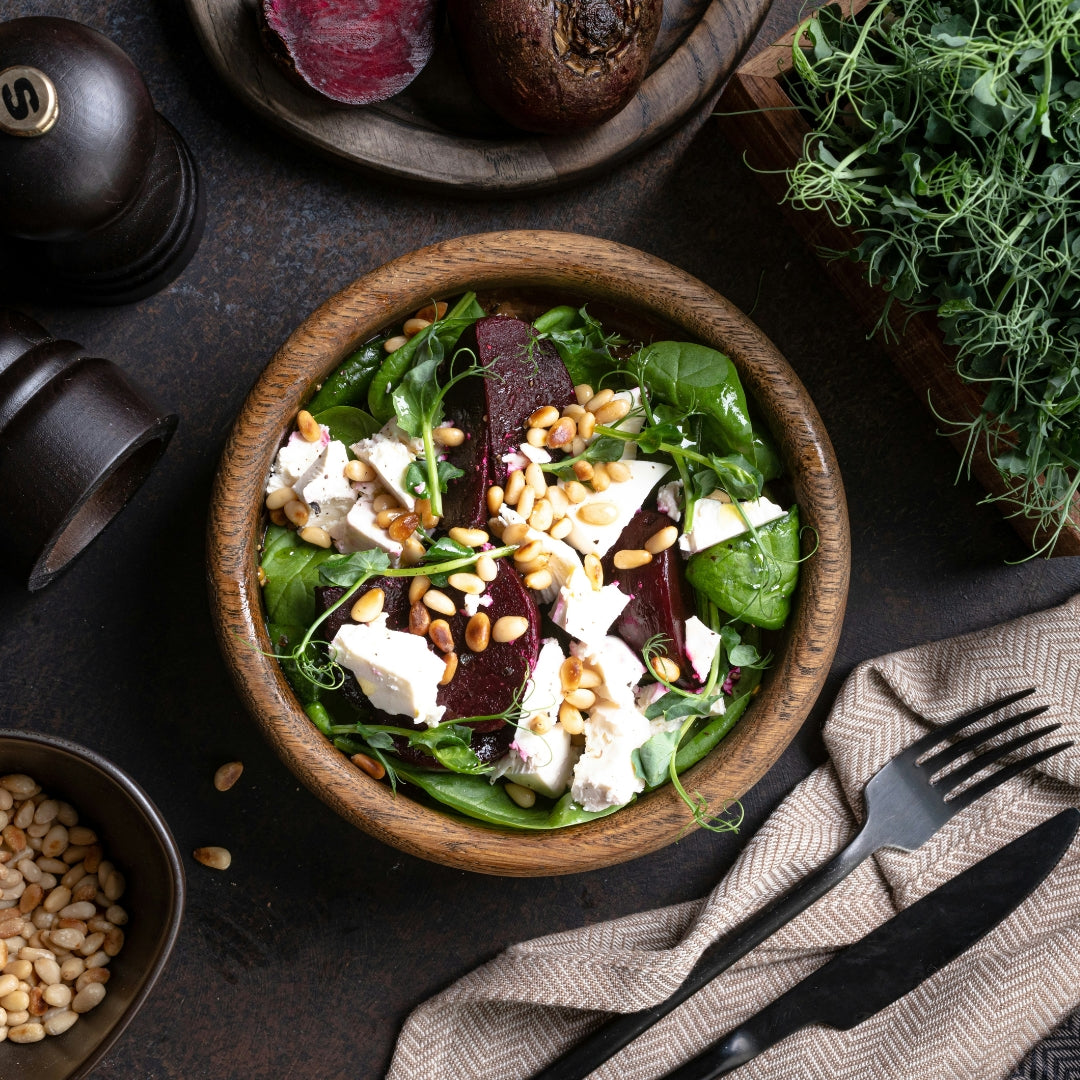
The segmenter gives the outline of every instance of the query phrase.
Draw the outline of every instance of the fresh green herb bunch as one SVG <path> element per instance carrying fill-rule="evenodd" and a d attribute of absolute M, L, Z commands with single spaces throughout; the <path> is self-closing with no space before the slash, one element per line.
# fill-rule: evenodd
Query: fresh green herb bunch
<path fill-rule="evenodd" d="M 986 391 L 983 411 L 970 422 L 946 418 L 968 434 L 969 453 L 982 439 L 1008 484 L 1017 513 L 1035 517 L 1047 538 L 1039 552 L 1049 551 L 1064 525 L 1080 482 L 1080 194 L 1080 0 L 890 0 L 872 5 L 857 19 L 843 19 L 843 5 L 824 9 L 803 25 L 808 48 L 795 47 L 792 95 L 815 126 L 804 142 L 803 160 L 789 173 L 788 201 L 799 208 L 826 209 L 837 223 L 858 228 L 862 242 L 848 255 L 864 263 L 868 279 L 915 309 L 936 311 L 947 343 L 957 346 L 957 372 Z"/>

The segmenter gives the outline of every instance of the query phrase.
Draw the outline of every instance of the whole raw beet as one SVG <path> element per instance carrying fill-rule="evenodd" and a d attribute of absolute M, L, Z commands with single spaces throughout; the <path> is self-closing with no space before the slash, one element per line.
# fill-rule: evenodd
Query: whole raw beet
<path fill-rule="evenodd" d="M 624 109 L 644 79 L 661 20 L 663 0 L 449 0 L 448 11 L 453 32 L 474 88 L 483 101 L 511 123 L 526 130 L 558 134 L 600 124 Z"/>
<path fill-rule="evenodd" d="M 526 420 L 541 406 L 554 405 L 560 408 L 575 402 L 573 383 L 552 342 L 538 339 L 531 325 L 514 317 L 493 316 L 480 319 L 462 335 L 457 347 L 469 349 L 491 374 L 463 380 L 451 390 L 444 402 L 444 413 L 469 436 L 463 444 L 447 451 L 447 460 L 465 472 L 465 476 L 450 483 L 444 502 L 444 518 L 447 524 L 481 526 L 487 521 L 486 492 L 491 485 L 505 486 L 509 472 L 505 456 L 517 450 L 524 439 Z"/>
<path fill-rule="evenodd" d="M 363 105 L 389 98 L 404 89 L 419 73 L 432 55 L 435 37 L 435 0 L 261 0 L 263 38 L 273 56 L 288 73 L 328 99 L 350 105 Z"/>

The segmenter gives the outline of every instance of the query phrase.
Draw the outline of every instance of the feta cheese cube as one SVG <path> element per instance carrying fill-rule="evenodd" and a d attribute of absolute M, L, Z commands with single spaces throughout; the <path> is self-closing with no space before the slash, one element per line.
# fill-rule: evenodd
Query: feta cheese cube
<path fill-rule="evenodd" d="M 570 512 L 573 528 L 564 540 L 582 554 L 594 553 L 602 557 L 618 540 L 623 530 L 659 481 L 672 468 L 668 463 L 628 459 L 623 462 L 631 472 L 631 478 L 621 483 L 613 483 L 602 492 L 590 491 L 583 502 L 571 508 Z M 582 510 L 599 503 L 614 505 L 617 512 L 613 521 L 605 525 L 593 525 L 582 519 Z"/>
<path fill-rule="evenodd" d="M 641 658 L 619 637 L 607 636 L 592 645 L 574 641 L 571 646 L 571 653 L 596 671 L 603 681 L 594 691 L 598 699 L 607 701 L 627 709 L 635 707 L 635 691 L 646 670 Z"/>
<path fill-rule="evenodd" d="M 321 455 L 330 441 L 329 428 L 320 425 L 321 438 L 317 441 L 309 442 L 297 431 L 292 432 L 286 443 L 279 449 L 266 490 L 267 494 L 284 487 L 293 487 L 300 478 Z"/>
<path fill-rule="evenodd" d="M 445 710 L 437 704 L 438 684 L 445 671 L 444 661 L 428 648 L 426 638 L 406 632 L 387 629 L 384 615 L 370 624 L 344 624 L 330 643 L 330 657 L 354 674 L 363 692 L 374 707 L 392 715 L 403 715 L 434 728 L 439 723 Z"/>
<path fill-rule="evenodd" d="M 679 543 L 680 549 L 686 554 L 694 554 L 747 531 L 747 527 L 734 503 L 715 497 L 719 492 L 694 503 L 692 528 L 680 536 Z M 763 525 L 785 515 L 785 509 L 763 496 L 756 500 L 742 502 L 738 504 L 746 518 L 754 527 Z"/>
<path fill-rule="evenodd" d="M 356 458 L 369 464 L 376 472 L 386 490 L 395 496 L 400 504 L 411 510 L 415 507 L 416 495 L 406 489 L 404 475 L 410 464 L 416 460 L 417 455 L 408 443 L 408 437 L 394 421 L 390 421 L 377 433 L 352 445 L 351 449 Z M 404 436 L 406 441 L 402 442 L 398 435 Z"/>
<path fill-rule="evenodd" d="M 335 540 L 341 539 L 345 532 L 347 516 L 357 500 L 357 494 L 344 472 L 349 458 L 344 444 L 333 439 L 294 485 L 294 489 L 311 511 L 307 525 L 323 528 Z"/>
<path fill-rule="evenodd" d="M 540 464 L 545 464 L 549 463 L 553 460 L 550 452 L 542 447 L 535 447 L 527 443 L 522 443 L 519 448 L 521 455 L 529 462 Z"/>
<path fill-rule="evenodd" d="M 708 679 L 714 657 L 721 644 L 721 636 L 705 625 L 697 616 L 693 616 L 684 623 L 684 643 L 686 655 L 690 659 L 693 670 L 699 682 L 704 682 Z"/>
<path fill-rule="evenodd" d="M 637 434 L 641 432 L 645 421 L 645 415 L 641 405 L 641 392 L 639 387 L 634 387 L 628 390 L 617 391 L 612 400 L 625 400 L 629 402 L 631 410 L 623 420 L 612 426 L 623 432 Z M 622 460 L 636 459 L 637 453 L 637 444 L 632 441 L 626 441 L 623 447 Z"/>
<path fill-rule="evenodd" d="M 593 812 L 624 804 L 644 788 L 644 780 L 636 774 L 631 754 L 652 736 L 651 724 L 638 710 L 607 703 L 598 703 L 590 712 L 586 725 L 586 742 L 584 750 L 574 769 L 571 790 L 573 799 L 587 811 Z"/>
<path fill-rule="evenodd" d="M 668 516 L 676 523 L 680 521 L 682 516 L 681 504 L 683 485 L 681 479 L 660 486 L 657 492 L 657 509 Z"/>
<path fill-rule="evenodd" d="M 390 538 L 386 530 L 377 524 L 377 515 L 373 507 L 373 497 L 369 494 L 361 494 L 348 513 L 342 537 L 337 543 L 338 550 L 344 553 L 364 550 L 381 549 L 395 559 L 402 554 L 402 545 Z"/>
<path fill-rule="evenodd" d="M 583 569 L 573 571 L 568 580 L 560 589 L 549 614 L 552 621 L 563 629 L 572 637 L 588 645 L 596 646 L 606 638 L 608 630 L 630 601 L 630 597 L 620 591 L 617 585 L 607 585 L 598 591 L 594 589 Z"/>

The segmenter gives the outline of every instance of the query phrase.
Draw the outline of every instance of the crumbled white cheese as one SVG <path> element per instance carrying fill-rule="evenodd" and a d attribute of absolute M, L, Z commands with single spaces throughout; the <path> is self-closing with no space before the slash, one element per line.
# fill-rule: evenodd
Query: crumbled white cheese
<path fill-rule="evenodd" d="M 522 454 L 516 451 L 511 451 L 501 455 L 501 461 L 507 465 L 508 474 L 517 471 L 525 469 L 530 462 Z"/>
<path fill-rule="evenodd" d="M 681 502 L 683 485 L 681 479 L 660 486 L 657 492 L 657 509 L 671 518 L 675 522 L 680 522 L 682 515 L 680 506 Z"/>
<path fill-rule="evenodd" d="M 591 645 L 579 641 L 571 644 L 571 653 L 582 660 L 600 675 L 602 682 L 594 691 L 598 699 L 608 701 L 626 709 L 635 708 L 635 691 L 646 670 L 640 658 L 622 639 L 612 635 L 605 637 Z"/>
<path fill-rule="evenodd" d="M 598 703 L 590 712 L 586 724 L 586 745 L 574 771 L 571 789 L 573 799 L 587 811 L 593 812 L 624 804 L 644 788 L 644 780 L 636 774 L 631 756 L 652 734 L 650 722 L 635 708 L 627 708 L 607 703 Z"/>
<path fill-rule="evenodd" d="M 655 681 L 637 689 L 634 694 L 634 701 L 637 708 L 643 713 L 652 705 L 659 700 L 668 692 L 668 688 L 665 684 Z"/>
<path fill-rule="evenodd" d="M 619 431 L 634 434 L 640 433 L 645 423 L 645 415 L 641 405 L 641 392 L 639 387 L 634 387 L 628 390 L 617 391 L 612 400 L 624 400 L 629 402 L 631 409 L 627 416 L 617 423 L 609 426 L 616 427 Z M 626 441 L 623 447 L 622 460 L 635 459 L 637 455 L 637 443 L 633 441 Z"/>
<path fill-rule="evenodd" d="M 622 463 L 631 471 L 631 478 L 623 482 L 613 483 L 605 490 L 598 492 L 590 490 L 584 501 L 571 507 L 569 514 L 574 526 L 565 541 L 583 554 L 593 553 L 602 557 L 618 540 L 623 530 L 659 481 L 672 468 L 668 463 L 648 461 L 626 460 Z M 599 504 L 608 504 L 616 507 L 616 516 L 611 523 L 604 525 L 589 524 L 582 516 L 583 512 L 588 516 L 588 508 Z"/>
<path fill-rule="evenodd" d="M 539 541 L 542 550 L 549 556 L 547 567 L 552 576 L 552 584 L 545 589 L 533 591 L 538 604 L 550 603 L 556 599 L 559 591 L 570 579 L 575 572 L 584 572 L 581 558 L 576 551 L 563 541 L 555 539 L 545 532 L 529 528 L 526 533 L 524 542 Z M 516 511 L 504 503 L 499 512 L 499 519 L 505 527 L 514 524 L 525 524 L 526 520 Z"/>
<path fill-rule="evenodd" d="M 377 515 L 374 509 L 372 495 L 364 493 L 360 497 L 347 514 L 344 532 L 337 544 L 338 549 L 343 553 L 380 548 L 395 559 L 402 554 L 402 545 L 390 538 L 386 530 L 377 524 Z"/>
<path fill-rule="evenodd" d="M 327 427 L 320 425 L 321 438 L 310 443 L 297 431 L 293 431 L 285 444 L 279 450 L 266 489 L 267 494 L 284 487 L 293 487 L 300 478 L 321 455 L 330 441 L 330 433 Z"/>
<path fill-rule="evenodd" d="M 708 679 L 714 657 L 721 644 L 721 636 L 713 631 L 696 616 L 692 616 L 684 624 L 684 644 L 686 654 L 699 681 L 704 682 Z"/>
<path fill-rule="evenodd" d="M 309 508 L 310 514 L 307 525 L 322 528 L 336 541 L 345 535 L 347 516 L 358 499 L 353 484 L 343 474 L 348 461 L 348 455 L 344 444 L 336 440 L 331 440 L 320 454 L 293 486 L 296 492 Z"/>
<path fill-rule="evenodd" d="M 330 657 L 353 673 L 372 706 L 392 715 L 403 715 L 432 728 L 439 723 L 445 710 L 436 703 L 439 681 L 445 672 L 444 662 L 428 647 L 426 638 L 406 632 L 387 629 L 385 614 L 371 623 L 343 625 L 330 644 Z"/>
<path fill-rule="evenodd" d="M 765 497 L 736 504 L 710 496 L 694 503 L 692 528 L 678 539 L 680 548 L 686 554 L 697 553 L 746 531 L 747 527 L 737 507 L 741 508 L 742 512 L 753 526 L 760 526 L 783 516 L 787 511 Z"/>
<path fill-rule="evenodd" d="M 594 590 L 591 582 L 583 570 L 574 570 L 565 584 L 561 587 L 549 613 L 552 621 L 566 631 L 571 637 L 591 646 L 597 646 L 606 638 L 608 630 L 630 601 L 630 597 L 613 584 L 603 586 L 600 590 Z"/>
<path fill-rule="evenodd" d="M 400 429 L 395 421 L 390 421 L 377 433 L 352 445 L 351 449 L 356 458 L 370 465 L 377 473 L 384 487 L 395 496 L 400 504 L 411 510 L 415 505 L 416 494 L 405 489 L 404 473 L 417 456 L 409 444 L 407 435 Z M 404 436 L 406 441 L 402 442 L 399 436 Z"/>
<path fill-rule="evenodd" d="M 526 442 L 521 444 L 519 449 L 522 456 L 530 462 L 541 464 L 545 464 L 549 463 L 553 460 L 550 452 L 542 447 L 535 447 Z"/>

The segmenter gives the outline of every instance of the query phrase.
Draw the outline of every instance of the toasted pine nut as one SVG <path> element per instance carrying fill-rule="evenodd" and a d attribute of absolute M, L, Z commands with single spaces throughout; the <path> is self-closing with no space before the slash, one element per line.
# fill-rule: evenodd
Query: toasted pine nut
<path fill-rule="evenodd" d="M 402 543 L 412 535 L 420 525 L 420 515 L 415 512 L 406 512 L 392 521 L 387 529 L 387 535 L 397 543 Z"/>
<path fill-rule="evenodd" d="M 574 387 L 575 396 L 578 404 L 584 407 L 587 402 L 591 400 L 594 395 L 593 387 L 588 384 L 579 384 Z"/>
<path fill-rule="evenodd" d="M 544 553 L 544 548 L 542 542 L 538 539 L 534 539 L 520 546 L 513 554 L 513 559 L 515 563 L 527 563 L 534 560 Z"/>
<path fill-rule="evenodd" d="M 603 570 L 601 562 L 598 556 L 593 553 L 585 554 L 583 561 L 583 568 L 592 585 L 593 591 L 599 591 L 603 586 Z"/>
<path fill-rule="evenodd" d="M 426 636 L 431 620 L 428 610 L 420 599 L 410 606 L 409 623 L 409 632 L 418 636 Z"/>
<path fill-rule="evenodd" d="M 587 441 L 593 437 L 596 420 L 596 415 L 586 410 L 577 422 L 577 436 L 582 439 Z"/>
<path fill-rule="evenodd" d="M 388 353 L 392 353 L 407 343 L 408 338 L 403 335 L 396 335 L 386 339 L 383 345 L 384 350 Z"/>
<path fill-rule="evenodd" d="M 546 493 L 547 489 L 547 480 L 539 464 L 531 461 L 525 470 L 525 478 L 526 482 L 532 489 L 538 499 L 543 497 Z"/>
<path fill-rule="evenodd" d="M 195 860 L 201 864 L 214 869 L 223 870 L 228 869 L 231 864 L 231 853 L 223 847 L 217 846 L 207 846 L 195 849 L 193 853 Z"/>
<path fill-rule="evenodd" d="M 357 623 L 370 623 L 383 612 L 385 601 L 385 594 L 383 589 L 375 587 L 365 591 L 353 604 L 350 611 L 350 618 Z"/>
<path fill-rule="evenodd" d="M 298 528 L 306 526 L 310 516 L 309 510 L 305 503 L 300 500 L 293 500 L 285 505 L 283 511 L 288 521 Z"/>
<path fill-rule="evenodd" d="M 432 588 L 425 593 L 422 599 L 423 605 L 436 612 L 449 616 L 456 614 L 456 606 L 453 600 L 445 593 L 440 590 Z"/>
<path fill-rule="evenodd" d="M 61 1011 L 52 1013 L 43 1021 L 42 1026 L 46 1034 L 50 1036 L 56 1036 L 62 1034 L 71 1028 L 79 1018 L 79 1014 L 70 1009 L 65 1009 Z"/>
<path fill-rule="evenodd" d="M 430 578 L 425 575 L 419 575 L 411 579 L 409 587 L 408 596 L 410 604 L 414 604 L 422 598 L 424 594 L 431 586 Z"/>
<path fill-rule="evenodd" d="M 485 530 L 477 528 L 454 527 L 449 530 L 450 538 L 468 548 L 478 548 L 489 542 L 490 537 Z"/>
<path fill-rule="evenodd" d="M 431 320 L 414 317 L 405 321 L 402 328 L 403 332 L 406 337 L 411 337 L 431 325 Z"/>
<path fill-rule="evenodd" d="M 497 485 L 494 485 L 488 488 L 486 496 L 487 506 L 489 514 L 494 515 L 498 514 L 504 501 L 505 492 L 503 488 Z"/>
<path fill-rule="evenodd" d="M 429 530 L 435 527 L 439 521 L 439 517 L 432 512 L 430 500 L 426 498 L 416 499 L 414 507 L 415 512 L 419 514 L 424 528 Z"/>
<path fill-rule="evenodd" d="M 560 667 L 560 684 L 564 694 L 577 689 L 581 683 L 581 678 L 584 668 L 582 661 L 578 657 L 572 656 L 565 659 Z"/>
<path fill-rule="evenodd" d="M 438 445 L 452 448 L 462 445 L 465 440 L 465 434 L 462 429 L 452 426 L 437 427 L 432 430 L 432 437 L 434 442 Z"/>
<path fill-rule="evenodd" d="M 467 572 L 458 572 L 448 575 L 448 584 L 453 588 L 470 595 L 481 595 L 485 590 L 486 586 L 484 580 L 476 574 Z"/>
<path fill-rule="evenodd" d="M 406 512 L 401 506 L 395 506 L 394 507 L 381 510 L 376 514 L 375 522 L 378 527 L 386 530 L 394 520 Z"/>
<path fill-rule="evenodd" d="M 596 701 L 596 695 L 592 690 L 585 688 L 579 688 L 565 694 L 565 702 L 575 708 L 582 710 L 587 710 L 593 707 Z"/>
<path fill-rule="evenodd" d="M 396 497 L 388 492 L 382 492 L 374 497 L 372 501 L 372 509 L 376 514 L 388 509 L 401 507 Z"/>
<path fill-rule="evenodd" d="M 402 543 L 402 552 L 400 558 L 400 564 L 405 567 L 417 566 L 422 560 L 426 552 L 422 543 L 415 536 L 411 536 Z"/>
<path fill-rule="evenodd" d="M 596 501 L 587 503 L 578 509 L 577 514 L 578 519 L 584 523 L 596 526 L 605 526 L 614 523 L 620 514 L 616 504 L 609 502 Z"/>
<path fill-rule="evenodd" d="M 490 556 L 485 554 L 478 558 L 474 567 L 476 575 L 484 582 L 491 582 L 498 576 L 498 567 L 495 559 Z"/>
<path fill-rule="evenodd" d="M 673 546 L 678 538 L 678 527 L 671 525 L 662 528 L 647 539 L 644 545 L 645 550 L 655 555 Z"/>
<path fill-rule="evenodd" d="M 592 479 L 594 472 L 593 465 L 587 461 L 576 461 L 572 467 L 573 472 L 579 481 L 587 482 Z M 569 495 L 569 483 L 567 489 Z M 572 497 L 570 501 L 575 501 Z"/>
<path fill-rule="evenodd" d="M 519 469 L 514 471 L 509 474 L 505 488 L 504 497 L 505 502 L 511 506 L 516 506 L 525 488 L 525 478 L 524 471 Z"/>
<path fill-rule="evenodd" d="M 548 433 L 546 429 L 535 427 L 529 427 L 526 432 L 525 440 L 528 445 L 538 449 L 544 447 L 547 442 Z"/>
<path fill-rule="evenodd" d="M 269 580 L 264 569 L 261 565 L 257 567 L 257 577 L 259 586 L 265 588 Z"/>
<path fill-rule="evenodd" d="M 586 410 L 594 413 L 604 406 L 614 398 L 614 391 L 608 387 L 597 392 L 594 396 L 584 403 Z"/>
<path fill-rule="evenodd" d="M 630 402 L 625 399 L 612 400 L 600 407 L 593 410 L 598 424 L 608 426 L 624 418 L 630 411 Z"/>
<path fill-rule="evenodd" d="M 573 530 L 573 522 L 571 518 L 564 516 L 554 523 L 550 529 L 549 534 L 553 539 L 562 540 Z"/>
<path fill-rule="evenodd" d="M 31 797 L 39 792 L 40 788 L 34 779 L 26 774 L 8 774 L 0 778 L 0 787 L 6 790 L 16 799 L 22 800 Z M 10 809 L 12 803 L 8 802 L 2 809 Z"/>
<path fill-rule="evenodd" d="M 556 425 L 549 429 L 546 440 L 546 445 L 554 450 L 563 448 L 574 439 L 577 434 L 577 421 L 572 417 L 563 417 Z"/>
<path fill-rule="evenodd" d="M 222 765 L 214 772 L 213 783 L 216 790 L 223 792 L 229 790 L 235 785 L 242 773 L 244 767 L 242 761 L 232 761 Z"/>
<path fill-rule="evenodd" d="M 328 532 L 320 526 L 308 526 L 298 531 L 298 536 L 306 542 L 320 548 L 327 549 L 331 547 L 332 541 Z"/>
<path fill-rule="evenodd" d="M 344 468 L 344 474 L 347 479 L 353 482 L 370 482 L 374 480 L 377 474 L 371 465 L 366 462 L 357 459 L 349 460 Z"/>
<path fill-rule="evenodd" d="M 508 780 L 504 785 L 506 793 L 514 803 L 523 808 L 528 808 L 533 806 L 536 800 L 536 796 L 535 792 L 524 786 Z"/>
<path fill-rule="evenodd" d="M 679 679 L 681 672 L 679 665 L 668 657 L 663 655 L 652 658 L 652 666 L 658 677 L 666 682 L 673 683 Z"/>
<path fill-rule="evenodd" d="M 458 654 L 454 651 L 449 651 L 444 656 L 444 671 L 439 680 L 438 685 L 443 686 L 448 685 L 452 680 L 458 668 Z"/>
<path fill-rule="evenodd" d="M 543 406 L 532 413 L 528 420 L 529 426 L 539 428 L 548 428 L 557 422 L 560 417 L 559 410 L 554 405 Z"/>
<path fill-rule="evenodd" d="M 499 618 L 492 627 L 491 634 L 495 641 L 501 643 L 510 643 L 524 635 L 529 630 L 529 620 L 523 616 L 512 615 Z"/>
<path fill-rule="evenodd" d="M 528 726 L 534 733 L 542 735 L 546 734 L 552 730 L 553 725 L 549 713 L 536 713 L 528 722 Z"/>
<path fill-rule="evenodd" d="M 553 520 L 558 520 L 565 516 L 568 510 L 569 504 L 569 500 L 564 489 L 556 484 L 547 489 L 546 496 L 552 507 Z"/>
<path fill-rule="evenodd" d="M 554 520 L 554 515 L 552 504 L 546 499 L 542 499 L 537 502 L 528 522 L 530 527 L 540 532 L 546 532 L 551 526 Z"/>
<path fill-rule="evenodd" d="M 632 473 L 629 467 L 622 461 L 608 462 L 606 468 L 609 479 L 614 483 L 623 483 L 628 481 L 632 478 Z"/>
<path fill-rule="evenodd" d="M 558 712 L 559 722 L 569 734 L 581 733 L 584 729 L 584 721 L 580 710 L 564 701 L 560 706 Z"/>
<path fill-rule="evenodd" d="M 509 546 L 517 546 L 521 544 L 525 541 L 529 531 L 528 523 L 515 523 L 505 528 L 502 538 L 503 544 Z"/>
<path fill-rule="evenodd" d="M 46 1036 L 46 1031 L 43 1025 L 35 1021 L 19 1023 L 6 1029 L 8 1041 L 18 1044 L 27 1044 L 42 1041 Z M 12 1019 L 9 1014 L 8 1020 Z"/>
<path fill-rule="evenodd" d="M 523 490 L 518 500 L 516 507 L 518 513 L 523 517 L 527 519 L 532 513 L 537 498 L 535 490 L 530 486 L 526 486 Z"/>
<path fill-rule="evenodd" d="M 623 570 L 635 569 L 652 562 L 652 555 L 649 551 L 642 549 L 621 549 L 613 555 L 613 564 L 615 568 Z"/>
<path fill-rule="evenodd" d="M 279 526 L 285 526 L 288 520 L 285 515 L 283 510 L 279 509 L 271 510 L 268 515 L 272 524 Z"/>
<path fill-rule="evenodd" d="M 444 318 L 448 309 L 447 303 L 443 301 L 439 301 L 432 304 L 426 305 L 415 313 L 415 318 L 422 319 L 432 322 Z"/>
<path fill-rule="evenodd" d="M 606 464 L 598 461 L 594 466 L 594 470 L 590 482 L 592 487 L 595 492 L 601 492 L 607 490 L 611 483 Z"/>
<path fill-rule="evenodd" d="M 77 992 L 71 1004 L 71 1010 L 76 1013 L 85 1013 L 96 1007 L 106 997 L 106 989 L 104 983 L 89 983 Z M 217 867 L 223 870 L 227 867 Z"/>
<path fill-rule="evenodd" d="M 527 588 L 534 591 L 542 591 L 549 588 L 553 582 L 551 571 L 545 568 L 540 568 L 526 575 L 524 579 L 524 583 Z"/>
<path fill-rule="evenodd" d="M 548 567 L 550 560 L 549 552 L 543 551 L 534 559 L 523 562 L 515 563 L 515 568 L 520 575 L 528 575 Z"/>
<path fill-rule="evenodd" d="M 570 455 L 579 456 L 586 450 L 587 444 L 585 439 L 578 435 L 572 441 L 569 448 Z"/>
<path fill-rule="evenodd" d="M 488 519 L 488 531 L 492 536 L 501 541 L 506 527 L 504 522 L 499 517 L 495 516 Z"/>
<path fill-rule="evenodd" d="M 306 410 L 300 410 L 297 417 L 297 427 L 302 437 L 308 442 L 318 442 L 322 437 L 321 427 L 315 420 L 311 413 Z"/>
<path fill-rule="evenodd" d="M 466 626 L 465 635 L 466 644 L 472 652 L 483 652 L 488 646 L 491 635 L 491 624 L 489 616 L 483 612 L 478 612 L 469 619 Z"/>
<path fill-rule="evenodd" d="M 266 508 L 269 510 L 281 509 L 289 502 L 296 500 L 297 496 L 292 487 L 286 486 L 276 489 L 267 495 L 265 502 Z"/>
<path fill-rule="evenodd" d="M 573 418 L 575 422 L 580 421 L 581 417 L 586 413 L 583 405 L 575 403 L 564 407 L 561 415 L 565 418 Z"/>
<path fill-rule="evenodd" d="M 432 621 L 429 627 L 428 635 L 433 644 L 444 654 L 454 651 L 454 642 L 450 626 L 444 619 L 437 619 Z"/>

